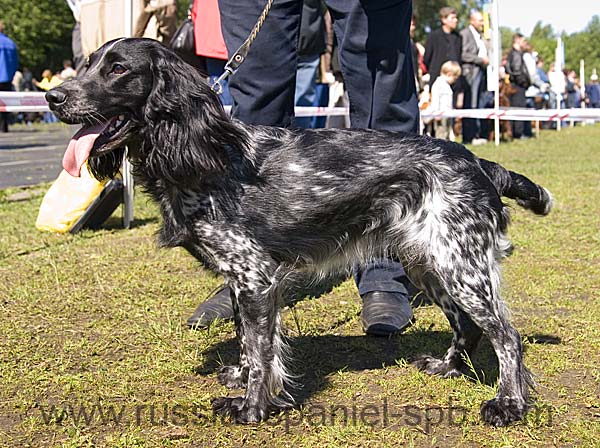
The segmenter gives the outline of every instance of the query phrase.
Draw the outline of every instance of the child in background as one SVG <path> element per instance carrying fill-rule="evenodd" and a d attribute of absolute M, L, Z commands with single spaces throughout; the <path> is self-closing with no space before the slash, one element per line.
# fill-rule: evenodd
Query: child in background
<path fill-rule="evenodd" d="M 58 74 L 53 74 L 50 69 L 45 69 L 42 74 L 42 80 L 38 82 L 36 79 L 33 79 L 33 84 L 39 89 L 44 91 L 48 91 L 62 83 L 62 80 Z M 59 121 L 55 116 L 52 111 L 47 111 L 43 113 L 43 123 L 54 123 Z"/>
<path fill-rule="evenodd" d="M 44 91 L 48 91 L 62 83 L 62 79 L 57 74 L 53 74 L 50 69 L 45 69 L 42 73 L 42 80 L 38 82 L 36 79 L 33 79 L 33 84 L 39 89 Z"/>
<path fill-rule="evenodd" d="M 432 85 L 431 92 L 431 102 L 429 107 L 431 111 L 439 112 L 453 110 L 453 92 L 451 86 L 460 77 L 461 71 L 460 65 L 454 61 L 446 61 L 441 68 L 441 73 Z M 454 137 L 451 124 L 452 118 L 436 118 L 434 122 L 434 127 L 435 137 L 454 141 Z"/>

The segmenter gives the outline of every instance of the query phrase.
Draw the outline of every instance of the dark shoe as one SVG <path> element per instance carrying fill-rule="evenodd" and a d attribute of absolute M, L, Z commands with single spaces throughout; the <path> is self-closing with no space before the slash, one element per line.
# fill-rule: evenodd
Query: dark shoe
<path fill-rule="evenodd" d="M 202 303 L 197 307 L 192 316 L 188 318 L 186 325 L 190 328 L 207 328 L 215 319 L 229 320 L 233 319 L 234 315 L 231 297 L 231 292 L 229 288 L 224 286 L 213 296 Z"/>
<path fill-rule="evenodd" d="M 362 297 L 363 301 L 363 307 L 361 318 L 364 330 L 368 335 L 377 336 L 390 336 L 401 332 L 412 324 L 413 320 L 413 313 L 407 297 L 403 294 L 378 291 L 374 291 L 366 294 Z"/>

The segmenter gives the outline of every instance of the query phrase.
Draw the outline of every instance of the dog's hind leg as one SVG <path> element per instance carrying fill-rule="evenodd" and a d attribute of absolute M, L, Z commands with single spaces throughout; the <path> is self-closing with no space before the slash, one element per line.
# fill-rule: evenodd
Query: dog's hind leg
<path fill-rule="evenodd" d="M 508 313 L 499 294 L 499 267 L 495 257 L 487 255 L 491 251 L 485 251 L 478 256 L 477 251 L 471 250 L 469 262 L 457 267 L 448 277 L 448 291 L 454 302 L 483 332 L 489 339 L 498 358 L 500 368 L 499 389 L 495 398 L 483 403 L 480 410 L 483 419 L 494 426 L 504 426 L 514 421 L 521 420 L 529 409 L 529 389 L 532 384 L 531 374 L 523 363 L 523 351 L 521 338 L 517 330 L 510 324 Z"/>
<path fill-rule="evenodd" d="M 447 378 L 460 376 L 468 372 L 468 367 L 465 361 L 468 356 L 469 358 L 477 346 L 482 334 L 481 329 L 472 321 L 470 317 L 455 304 L 452 301 L 446 293 L 432 277 L 424 284 L 428 297 L 433 299 L 435 303 L 439 305 L 448 319 L 453 330 L 453 339 L 450 347 L 442 359 L 426 355 L 422 355 L 413 361 L 414 365 L 421 370 L 432 375 L 438 375 Z"/>
<path fill-rule="evenodd" d="M 500 275 L 499 260 L 505 255 L 509 245 L 498 222 L 502 216 L 474 205 L 468 208 L 452 211 L 462 218 L 452 221 L 442 216 L 436 219 L 429 217 L 429 225 L 425 225 L 426 237 L 419 240 L 422 250 L 421 271 L 427 273 L 419 283 L 426 285 L 432 283 L 431 293 L 446 313 L 455 332 L 455 340 L 443 360 L 426 359 L 416 363 L 424 370 L 446 376 L 454 376 L 454 368 L 460 367 L 461 351 L 466 354 L 475 347 L 479 332 L 477 328 L 489 339 L 499 360 L 500 374 L 497 397 L 483 403 L 480 410 L 483 420 L 496 426 L 503 426 L 523 418 L 529 408 L 529 389 L 532 385 L 531 375 L 523 363 L 523 353 L 521 337 L 517 331 L 510 323 L 507 309 L 500 296 Z M 462 342 L 460 337 L 466 334 L 471 335 Z"/>

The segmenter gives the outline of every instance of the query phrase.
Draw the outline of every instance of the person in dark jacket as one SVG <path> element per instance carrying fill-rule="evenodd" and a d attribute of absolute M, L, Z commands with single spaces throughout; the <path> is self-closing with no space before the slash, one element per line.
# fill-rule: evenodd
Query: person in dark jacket
<path fill-rule="evenodd" d="M 441 28 L 433 31 L 429 34 L 425 47 L 424 62 L 430 76 L 429 83 L 431 87 L 440 74 L 441 66 L 448 61 L 454 61 L 460 63 L 462 50 L 462 41 L 460 35 L 455 31 L 458 23 L 457 10 L 451 7 L 443 7 L 440 11 Z"/>
<path fill-rule="evenodd" d="M 523 59 L 523 47 L 525 44 L 525 39 L 523 35 L 519 33 L 514 33 L 512 40 L 512 48 L 507 57 L 506 68 L 506 72 L 509 76 L 510 83 L 516 92 L 510 98 L 510 106 L 523 108 L 527 107 L 527 101 L 525 93 L 531 84 L 529 75 Z M 531 125 L 527 129 L 524 121 L 513 121 L 513 138 L 527 138 L 531 137 Z"/>
<path fill-rule="evenodd" d="M 483 14 L 479 11 L 473 10 L 470 15 L 470 22 L 469 26 L 460 32 L 462 43 L 462 51 L 461 56 L 463 77 L 466 83 L 465 96 L 465 108 L 470 108 L 475 109 L 479 107 L 479 100 L 481 92 L 483 91 L 486 77 L 486 68 L 489 63 L 489 59 L 487 53 L 487 47 L 482 35 L 484 23 Z M 484 143 L 488 140 L 481 138 L 480 131 L 480 124 L 479 120 L 471 118 L 464 118 L 462 121 L 463 139 L 463 144 L 473 143 L 475 144 Z"/>
<path fill-rule="evenodd" d="M 600 85 L 598 82 L 598 76 L 595 71 L 590 78 L 590 83 L 586 87 L 586 97 L 585 99 L 586 107 L 596 108 L 600 108 Z"/>

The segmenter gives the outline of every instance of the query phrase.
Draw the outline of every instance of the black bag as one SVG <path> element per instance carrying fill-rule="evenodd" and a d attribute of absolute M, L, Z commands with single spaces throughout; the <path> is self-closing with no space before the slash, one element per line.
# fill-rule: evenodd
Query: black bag
<path fill-rule="evenodd" d="M 183 57 L 196 57 L 195 47 L 194 26 L 191 16 L 191 11 L 192 5 L 191 3 L 188 12 L 188 16 L 175 32 L 171 39 L 170 38 L 169 46 L 174 52 Z"/>
<path fill-rule="evenodd" d="M 123 201 L 123 197 L 124 187 L 123 182 L 119 179 L 113 179 L 108 182 L 102 191 L 87 208 L 85 212 L 77 221 L 69 231 L 71 234 L 75 234 L 84 228 L 97 229 L 110 217 L 115 210 Z"/>

